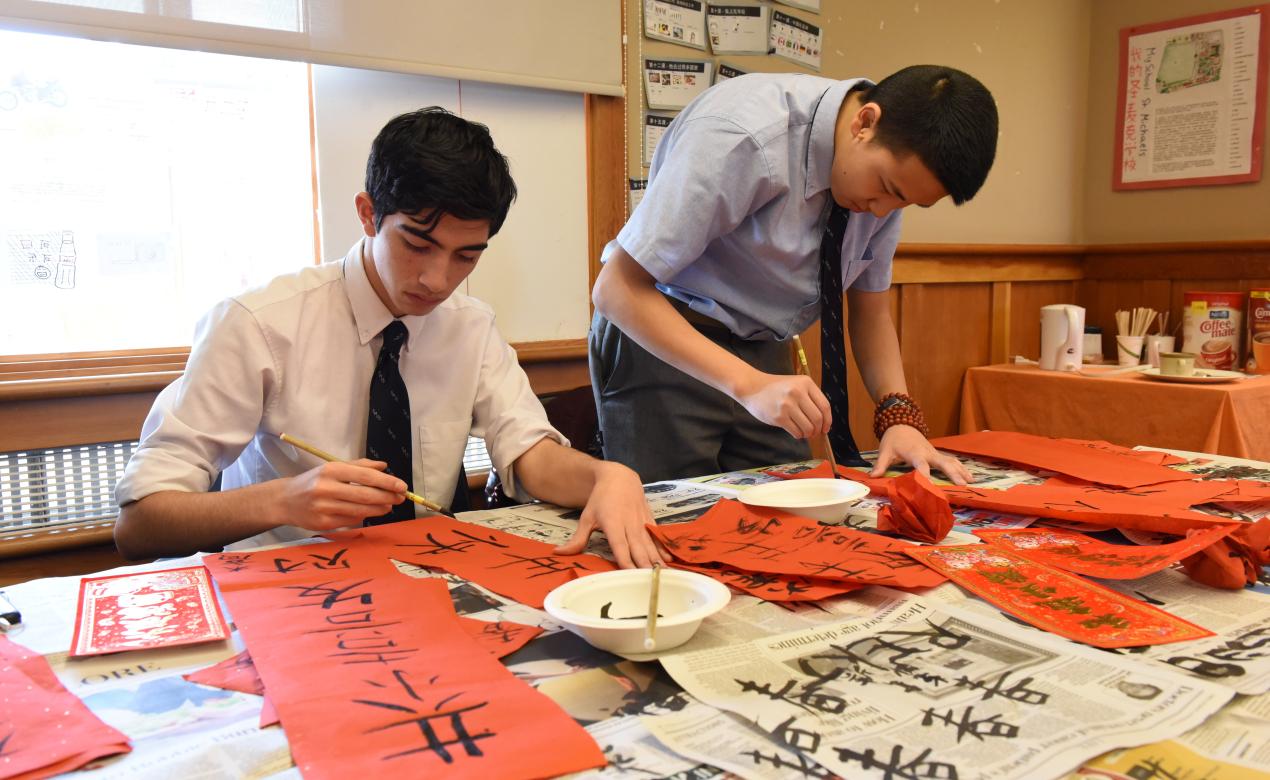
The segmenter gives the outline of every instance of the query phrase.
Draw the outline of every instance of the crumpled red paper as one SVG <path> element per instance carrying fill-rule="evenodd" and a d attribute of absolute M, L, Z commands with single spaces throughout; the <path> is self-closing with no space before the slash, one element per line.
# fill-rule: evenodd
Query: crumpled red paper
<path fill-rule="evenodd" d="M 1270 563 L 1270 518 L 1262 518 L 1256 522 L 1241 526 L 1232 534 L 1182 561 L 1183 567 L 1191 578 L 1203 584 L 1218 588 L 1239 589 L 1257 582 L 1261 567 Z"/>
<path fill-rule="evenodd" d="M 943 492 L 919 472 L 913 471 L 891 480 L 887 488 L 887 497 L 890 503 L 878 508 L 877 527 L 879 531 L 895 533 L 920 542 L 935 543 L 945 538 L 952 529 L 954 519 L 951 507 Z"/>

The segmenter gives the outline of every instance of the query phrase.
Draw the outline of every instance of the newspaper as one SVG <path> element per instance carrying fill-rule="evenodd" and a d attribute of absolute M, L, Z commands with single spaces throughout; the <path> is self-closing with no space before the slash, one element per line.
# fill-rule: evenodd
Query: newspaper
<path fill-rule="evenodd" d="M 783 780 L 793 777 L 818 778 L 827 779 L 833 777 L 832 773 L 802 754 L 779 745 L 758 729 L 737 716 L 697 702 L 672 715 L 645 716 L 641 719 L 650 732 L 665 745 L 679 755 L 688 756 L 713 766 L 722 768 L 746 780 Z"/>
<path fill-rule="evenodd" d="M 701 651 L 662 657 L 662 664 L 687 692 L 708 704 L 741 715 L 780 742 L 844 777 L 1025 778 L 1056 775 L 1112 748 L 1170 739 L 1200 724 L 1232 698 L 1230 689 L 1016 628 L 1011 624 L 913 598 L 893 603 L 872 618 L 837 623 Z"/>
<path fill-rule="evenodd" d="M 566 775 L 569 780 L 613 780 L 637 777 L 682 780 L 706 780 L 713 777 L 722 780 L 731 777 L 725 770 L 693 758 L 686 758 L 666 748 L 645 725 L 645 716 L 626 716 L 602 721 L 586 728 L 603 751 L 608 762 L 607 767 Z"/>

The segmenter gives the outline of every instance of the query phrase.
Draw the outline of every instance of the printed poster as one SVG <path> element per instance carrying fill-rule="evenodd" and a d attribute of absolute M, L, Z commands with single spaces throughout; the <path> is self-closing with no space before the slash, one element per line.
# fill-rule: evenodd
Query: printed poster
<path fill-rule="evenodd" d="M 1238 183 L 1260 180 L 1263 154 L 1267 52 L 1267 5 L 1121 29 L 1114 188 L 1120 190 Z"/>
<path fill-rule="evenodd" d="M 784 5 L 818 13 L 821 11 L 821 0 L 775 0 Z"/>
<path fill-rule="evenodd" d="M 705 0 L 644 0 L 644 31 L 646 37 L 705 50 Z"/>
<path fill-rule="evenodd" d="M 776 56 L 819 71 L 823 44 L 821 28 L 794 16 L 777 11 L 773 11 L 769 37 L 769 46 Z"/>
<path fill-rule="evenodd" d="M 673 119 L 672 115 L 647 113 L 644 118 L 643 147 L 643 167 L 650 167 L 657 145 Z"/>
<path fill-rule="evenodd" d="M 718 65 L 717 74 L 715 80 L 716 83 L 730 78 L 734 78 L 738 76 L 745 75 L 749 72 L 722 62 L 721 62 Z"/>
<path fill-rule="evenodd" d="M 683 108 L 694 98 L 712 84 L 713 62 L 708 60 L 673 60 L 645 58 L 643 72 L 648 108 L 660 110 L 678 110 Z"/>
<path fill-rule="evenodd" d="M 647 187 L 647 179 L 629 179 L 629 213 L 633 213 L 642 200 Z"/>
<path fill-rule="evenodd" d="M 765 55 L 768 51 L 768 41 L 771 10 L 769 6 L 734 4 L 712 4 L 708 8 L 708 27 L 712 51 L 717 54 L 744 54 Z"/>

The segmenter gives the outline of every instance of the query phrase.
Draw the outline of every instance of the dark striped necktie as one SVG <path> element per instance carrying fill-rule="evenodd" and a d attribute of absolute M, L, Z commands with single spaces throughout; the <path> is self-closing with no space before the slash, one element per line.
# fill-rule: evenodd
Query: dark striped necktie
<path fill-rule="evenodd" d="M 831 202 L 831 210 L 820 249 L 820 306 L 822 371 L 821 376 L 821 387 L 829 402 L 832 413 L 832 423 L 828 438 L 837 462 L 844 465 L 868 465 L 861 457 L 850 430 L 843 317 L 843 296 L 841 266 L 841 249 L 850 212 Z"/>
<path fill-rule="evenodd" d="M 367 458 L 387 462 L 388 472 L 404 481 L 408 490 L 412 490 L 413 455 L 409 395 L 398 366 L 399 354 L 409 332 L 400 320 L 394 320 L 382 332 L 383 341 L 370 385 L 366 451 Z M 415 517 L 414 505 L 408 500 L 396 505 L 385 515 L 366 519 L 365 525 L 376 525 Z"/>

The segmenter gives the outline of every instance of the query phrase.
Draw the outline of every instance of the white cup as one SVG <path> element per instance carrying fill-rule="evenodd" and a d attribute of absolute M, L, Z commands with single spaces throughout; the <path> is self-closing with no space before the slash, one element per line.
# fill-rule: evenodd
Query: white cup
<path fill-rule="evenodd" d="M 1082 362 L 1085 310 L 1081 307 L 1068 304 L 1055 304 L 1042 307 L 1040 311 L 1041 338 L 1039 362 L 1039 367 L 1048 370 L 1080 371 Z"/>
<path fill-rule="evenodd" d="M 1155 334 L 1146 336 L 1146 352 L 1147 360 L 1153 368 L 1160 368 L 1160 353 L 1165 352 L 1173 352 L 1175 345 L 1175 337 L 1166 335 Z"/>
<path fill-rule="evenodd" d="M 1116 335 L 1118 365 L 1123 366 L 1135 366 L 1141 364 L 1143 355 L 1144 337 L 1140 336 L 1128 336 Z"/>

